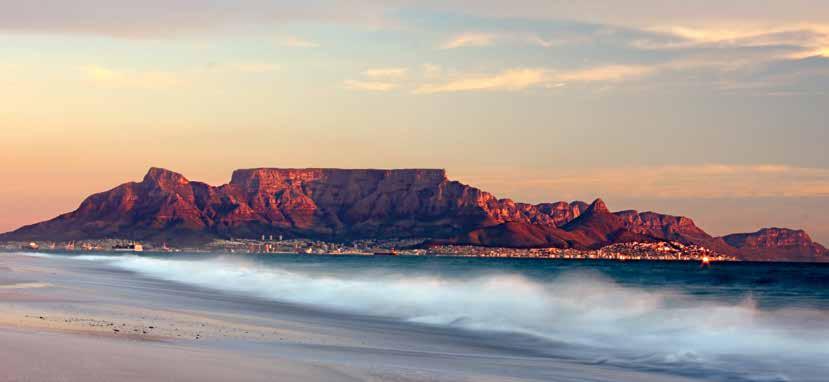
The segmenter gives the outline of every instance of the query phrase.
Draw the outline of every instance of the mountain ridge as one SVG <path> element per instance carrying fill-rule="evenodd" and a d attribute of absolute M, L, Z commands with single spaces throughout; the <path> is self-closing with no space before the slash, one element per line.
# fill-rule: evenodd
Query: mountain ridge
<path fill-rule="evenodd" d="M 709 235 L 687 217 L 629 210 L 612 213 L 601 198 L 590 204 L 580 201 L 531 204 L 498 198 L 483 190 L 449 179 L 444 169 L 336 169 L 314 168 L 298 169 L 256 168 L 235 170 L 227 184 L 216 186 L 189 180 L 182 174 L 153 166 L 140 182 L 129 182 L 86 198 L 75 211 L 1 235 L 0 240 L 74 240 L 108 238 L 189 243 L 198 243 L 217 238 L 257 238 L 261 235 L 279 235 L 330 240 L 348 240 L 372 238 L 429 238 L 451 243 L 489 246 L 524 247 L 595 248 L 614 243 L 633 241 L 674 241 L 705 246 L 726 254 L 746 254 L 763 259 L 770 259 L 782 254 L 789 258 L 821 259 L 826 249 L 815 242 L 804 232 L 771 228 L 751 234 L 734 234 L 719 238 Z"/>

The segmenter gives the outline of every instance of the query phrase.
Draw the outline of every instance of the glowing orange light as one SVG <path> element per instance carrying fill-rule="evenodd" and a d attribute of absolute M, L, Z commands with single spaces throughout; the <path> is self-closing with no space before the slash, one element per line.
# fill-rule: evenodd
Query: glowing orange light
<path fill-rule="evenodd" d="M 711 259 L 709 257 L 705 256 L 701 259 L 703 265 L 710 265 Z"/>

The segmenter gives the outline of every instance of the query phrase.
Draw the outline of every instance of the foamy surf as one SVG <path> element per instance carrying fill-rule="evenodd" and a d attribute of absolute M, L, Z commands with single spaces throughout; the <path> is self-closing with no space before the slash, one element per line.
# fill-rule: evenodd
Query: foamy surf
<path fill-rule="evenodd" d="M 388 317 L 419 324 L 436 325 L 485 332 L 514 333 L 533 336 L 558 343 L 589 350 L 587 361 L 637 368 L 666 370 L 683 374 L 713 373 L 721 379 L 763 381 L 789 381 L 798 367 L 819 367 L 829 355 L 829 316 L 825 310 L 800 308 L 760 309 L 749 294 L 738 303 L 701 298 L 669 288 L 652 288 L 624 286 L 598 273 L 566 272 L 547 281 L 540 281 L 518 273 L 496 273 L 450 276 L 408 272 L 393 265 L 378 266 L 367 261 L 366 269 L 359 271 L 337 269 L 333 264 L 313 264 L 320 267 L 252 261 L 236 256 L 214 257 L 208 259 L 89 255 L 70 257 L 85 261 L 104 262 L 117 268 L 159 279 L 282 302 L 306 305 L 331 310 Z"/>

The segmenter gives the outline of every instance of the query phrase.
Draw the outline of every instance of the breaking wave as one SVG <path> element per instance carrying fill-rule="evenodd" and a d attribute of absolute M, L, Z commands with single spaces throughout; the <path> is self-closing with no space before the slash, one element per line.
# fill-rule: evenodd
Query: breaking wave
<path fill-rule="evenodd" d="M 819 309 L 790 308 L 773 310 L 758 308 L 750 296 L 737 303 L 702 299 L 676 291 L 623 286 L 600 274 L 579 272 L 565 273 L 547 282 L 534 280 L 517 273 L 488 274 L 468 277 L 430 276 L 386 268 L 360 272 L 323 267 L 319 270 L 250 261 L 236 257 L 219 257 L 206 260 L 94 255 L 74 258 L 93 261 L 105 261 L 116 267 L 156 278 L 208 288 L 231 291 L 261 298 L 357 313 L 391 317 L 414 323 L 455 327 L 472 330 L 520 333 L 595 351 L 591 361 L 648 368 L 670 368 L 674 371 L 704 368 L 739 374 L 738 380 L 785 381 L 792 379 L 779 370 L 815 368 L 829 357 L 829 313 Z"/>

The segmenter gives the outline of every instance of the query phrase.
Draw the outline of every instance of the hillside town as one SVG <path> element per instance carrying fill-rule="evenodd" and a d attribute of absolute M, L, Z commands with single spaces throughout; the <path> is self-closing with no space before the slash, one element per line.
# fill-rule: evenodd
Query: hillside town
<path fill-rule="evenodd" d="M 111 239 L 75 241 L 63 243 L 49 242 L 12 242 L 0 244 L 1 251 L 88 252 L 209 253 L 279 255 L 360 255 L 369 256 L 380 253 L 390 253 L 401 256 L 437 256 L 494 258 L 566 259 L 570 260 L 663 261 L 739 261 L 738 257 L 722 255 L 702 246 L 684 244 L 679 242 L 636 242 L 612 244 L 599 249 L 519 248 L 499 248 L 464 245 L 426 245 L 426 239 L 388 240 L 364 240 L 342 243 L 303 239 L 286 239 L 262 236 L 259 240 L 241 239 L 216 240 L 204 246 L 175 248 L 164 244 L 159 245 L 145 244 L 135 241 Z"/>
<path fill-rule="evenodd" d="M 427 254 L 438 256 L 478 257 L 493 258 L 525 258 L 583 260 L 654 261 L 739 261 L 736 257 L 722 255 L 703 247 L 694 245 L 687 245 L 677 242 L 657 242 L 653 243 L 639 242 L 613 244 L 596 250 L 565 249 L 551 248 L 523 249 L 509 248 L 492 248 L 469 246 L 441 246 L 430 248 Z"/>

